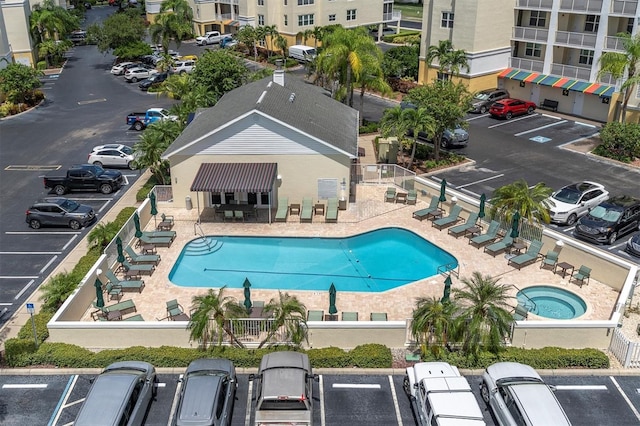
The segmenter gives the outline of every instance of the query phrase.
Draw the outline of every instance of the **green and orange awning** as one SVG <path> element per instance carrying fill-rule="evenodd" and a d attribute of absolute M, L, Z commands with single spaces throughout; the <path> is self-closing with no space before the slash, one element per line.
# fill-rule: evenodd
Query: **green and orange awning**
<path fill-rule="evenodd" d="M 504 78 L 519 81 L 529 82 L 531 83 L 580 92 L 597 95 L 601 97 L 611 97 L 615 91 L 615 87 L 609 85 L 597 83 L 593 83 L 551 75 L 540 74 L 536 72 L 520 70 L 515 68 L 507 68 L 498 75 L 499 78 Z"/>

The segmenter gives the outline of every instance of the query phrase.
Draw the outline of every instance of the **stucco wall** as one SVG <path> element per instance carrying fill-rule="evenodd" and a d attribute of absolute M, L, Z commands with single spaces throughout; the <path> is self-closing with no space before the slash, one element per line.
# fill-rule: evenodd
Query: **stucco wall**
<path fill-rule="evenodd" d="M 607 349 L 611 340 L 611 334 L 613 330 L 606 326 L 584 328 L 566 327 L 524 328 L 519 327 L 514 330 L 512 342 L 512 346 L 529 349 L 534 348 L 551 347 L 574 348 L 578 349 L 587 347 L 592 348 Z"/>
<path fill-rule="evenodd" d="M 351 349 L 359 345 L 370 343 L 376 343 L 385 345 L 392 348 L 399 348 L 405 346 L 405 332 L 406 326 L 404 321 L 374 322 L 369 321 L 349 322 L 335 321 L 337 322 L 329 322 L 309 323 L 309 329 L 308 348 L 320 348 L 332 346 L 347 349 Z"/>

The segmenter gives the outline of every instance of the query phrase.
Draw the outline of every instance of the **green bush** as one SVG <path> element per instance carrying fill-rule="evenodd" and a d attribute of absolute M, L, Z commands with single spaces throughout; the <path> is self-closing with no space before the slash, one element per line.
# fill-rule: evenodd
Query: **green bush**
<path fill-rule="evenodd" d="M 37 70 L 42 70 L 40 71 L 47 69 L 47 65 L 46 61 L 38 61 L 36 67 Z"/>
<path fill-rule="evenodd" d="M 374 133 L 378 132 L 379 128 L 379 123 L 377 122 L 370 122 L 366 120 L 363 120 L 363 125 L 359 127 L 359 134 L 363 134 Z"/>
<path fill-rule="evenodd" d="M 34 341 L 33 337 L 30 339 L 24 339 L 12 338 L 5 341 L 5 350 L 4 355 L 6 364 L 14 367 L 30 365 L 30 361 L 23 361 L 27 359 L 28 355 L 36 351 L 35 341 Z"/>
<path fill-rule="evenodd" d="M 627 123 L 611 122 L 604 125 L 600 133 L 602 143 L 595 148 L 593 152 L 598 155 L 610 158 L 627 163 L 631 162 L 636 158 L 640 158 L 640 124 L 634 123 Z"/>
<path fill-rule="evenodd" d="M 45 312 L 39 312 L 38 314 L 34 314 L 33 317 L 36 327 L 36 332 L 39 344 L 45 341 L 49 336 L 49 332 L 46 326 L 47 324 L 53 316 L 53 313 Z M 29 339 L 33 340 L 33 327 L 30 318 L 22 327 L 18 333 L 17 338 L 20 339 Z"/>
<path fill-rule="evenodd" d="M 391 350 L 384 345 L 376 344 L 366 344 L 355 347 L 349 354 L 351 360 L 351 364 L 356 367 L 365 368 L 390 368 L 392 365 L 392 357 Z"/>
<path fill-rule="evenodd" d="M 136 200 L 137 202 L 141 202 L 145 200 L 148 196 L 149 192 L 158 184 L 157 179 L 152 175 L 146 183 L 140 188 L 136 194 Z"/>
<path fill-rule="evenodd" d="M 310 349 L 307 351 L 311 364 L 315 368 L 343 368 L 349 366 L 351 360 L 349 354 L 343 349 L 335 347 L 324 348 Z"/>

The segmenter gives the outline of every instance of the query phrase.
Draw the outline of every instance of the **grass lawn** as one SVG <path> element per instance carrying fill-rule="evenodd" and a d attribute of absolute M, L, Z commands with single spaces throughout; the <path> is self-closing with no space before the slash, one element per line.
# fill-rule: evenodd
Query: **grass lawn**
<path fill-rule="evenodd" d="M 402 19 L 417 20 L 421 20 L 422 18 L 423 6 L 415 4 L 400 4 L 396 2 L 394 4 L 394 11 L 402 11 Z"/>

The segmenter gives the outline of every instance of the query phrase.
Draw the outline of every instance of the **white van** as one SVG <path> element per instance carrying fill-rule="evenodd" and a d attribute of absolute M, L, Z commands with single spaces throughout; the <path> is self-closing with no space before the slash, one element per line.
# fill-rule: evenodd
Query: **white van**
<path fill-rule="evenodd" d="M 315 49 L 311 47 L 303 45 L 295 45 L 290 47 L 289 48 L 289 54 L 288 56 L 302 62 L 311 62 L 316 57 L 317 53 Z"/>

